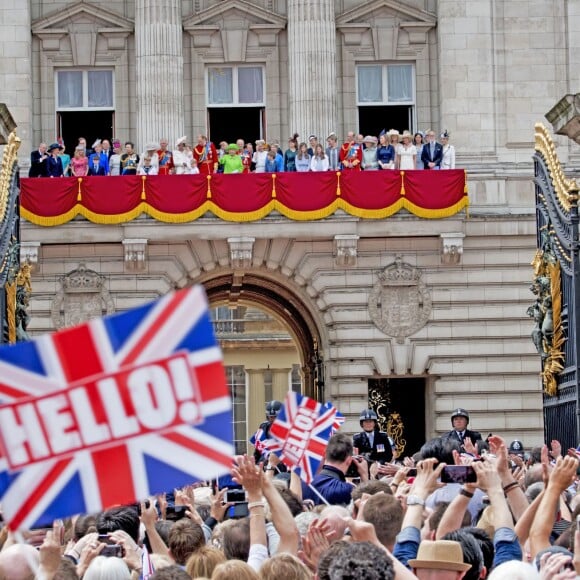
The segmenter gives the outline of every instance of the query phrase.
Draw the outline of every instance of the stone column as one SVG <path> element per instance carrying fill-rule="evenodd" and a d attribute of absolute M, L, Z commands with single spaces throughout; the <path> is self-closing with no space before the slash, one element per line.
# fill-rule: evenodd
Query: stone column
<path fill-rule="evenodd" d="M 35 138 L 32 134 L 32 114 L 33 100 L 31 52 L 32 48 L 30 2 L 23 2 L 19 0 L 2 0 L 0 10 L 0 70 L 2 77 L 2 82 L 0 86 L 0 103 L 5 103 L 17 125 L 17 133 L 22 142 L 20 149 L 21 159 L 19 165 L 25 175 L 28 170 L 31 150 L 38 145 L 40 138 L 40 131 Z M 45 139 L 54 139 L 46 135 Z"/>
<path fill-rule="evenodd" d="M 289 389 L 289 374 L 292 369 L 286 368 L 282 369 L 272 369 L 272 398 L 279 401 L 283 402 Z"/>
<path fill-rule="evenodd" d="M 331 131 L 337 131 L 336 41 L 334 0 L 288 0 L 288 43 L 289 65 L 289 133 L 298 132 L 305 142 L 310 134 L 316 134 L 324 145 L 326 138 Z"/>
<path fill-rule="evenodd" d="M 171 147 L 184 132 L 183 49 L 181 6 L 181 0 L 136 0 L 135 33 L 136 43 L 137 149 L 140 153 L 147 142 L 156 142 L 163 137 L 168 138 Z"/>
<path fill-rule="evenodd" d="M 265 394 L 264 369 L 246 369 L 248 376 L 248 386 L 246 396 L 247 418 L 247 423 L 248 439 L 257 429 L 260 424 L 265 421 Z"/>

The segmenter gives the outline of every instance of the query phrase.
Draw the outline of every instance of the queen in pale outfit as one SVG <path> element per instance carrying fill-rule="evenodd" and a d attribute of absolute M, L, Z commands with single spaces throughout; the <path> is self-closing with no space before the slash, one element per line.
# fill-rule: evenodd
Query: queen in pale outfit
<path fill-rule="evenodd" d="M 412 170 L 416 169 L 417 148 L 412 143 L 412 135 L 406 130 L 402 135 L 401 139 L 402 143 L 398 145 L 396 150 L 397 156 L 396 167 L 400 170 Z"/>
<path fill-rule="evenodd" d="M 442 146 L 442 153 L 441 170 L 455 169 L 455 150 L 454 146 L 449 143 L 449 133 L 445 131 L 440 135 L 440 139 Z"/>
<path fill-rule="evenodd" d="M 175 174 L 191 174 L 191 165 L 193 157 L 191 150 L 186 147 L 187 136 L 185 136 L 178 139 L 176 143 L 176 150 L 173 151 L 173 159 L 175 171 Z"/>

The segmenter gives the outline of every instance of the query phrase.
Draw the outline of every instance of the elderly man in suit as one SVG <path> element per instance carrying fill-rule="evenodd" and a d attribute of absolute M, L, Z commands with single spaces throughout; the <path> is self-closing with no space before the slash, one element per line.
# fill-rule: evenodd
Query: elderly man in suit
<path fill-rule="evenodd" d="M 47 151 L 47 144 L 43 142 L 44 143 L 40 143 L 38 149 L 31 152 L 31 163 L 29 171 L 29 177 L 45 177 L 48 175 L 47 170 L 47 160 L 48 156 Z"/>
<path fill-rule="evenodd" d="M 429 130 L 426 136 L 426 143 L 423 147 L 421 159 L 424 165 L 424 169 L 430 170 L 435 169 L 440 169 L 443 155 L 442 145 L 436 142 L 435 135 L 435 131 Z"/>

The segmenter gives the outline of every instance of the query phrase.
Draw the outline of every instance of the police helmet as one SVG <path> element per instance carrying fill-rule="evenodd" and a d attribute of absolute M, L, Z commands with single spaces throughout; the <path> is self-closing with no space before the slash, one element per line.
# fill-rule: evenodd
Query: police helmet
<path fill-rule="evenodd" d="M 453 412 L 451 416 L 451 421 L 453 424 L 453 419 L 457 417 L 464 417 L 467 421 L 469 424 L 469 414 L 465 409 L 461 408 L 456 408 Z"/>
<path fill-rule="evenodd" d="M 359 418 L 361 427 L 364 420 L 373 420 L 378 423 L 378 417 L 376 412 L 372 409 L 366 409 L 361 412 L 361 413 Z"/>
<path fill-rule="evenodd" d="M 282 403 L 281 402 L 276 400 L 271 400 L 273 401 L 269 401 L 266 405 L 266 416 L 267 418 L 272 417 L 277 417 L 277 416 L 280 411 L 282 407 Z"/>
<path fill-rule="evenodd" d="M 524 447 L 521 441 L 517 440 L 515 440 L 510 443 L 509 448 L 509 453 L 514 455 L 518 455 L 522 457 L 524 456 Z"/>

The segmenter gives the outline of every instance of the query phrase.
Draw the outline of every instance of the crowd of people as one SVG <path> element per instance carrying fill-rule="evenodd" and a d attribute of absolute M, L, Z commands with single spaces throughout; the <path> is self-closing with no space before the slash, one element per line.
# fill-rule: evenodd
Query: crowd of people
<path fill-rule="evenodd" d="M 136 505 L 120 506 L 95 515 L 83 515 L 65 522 L 57 521 L 52 529 L 27 532 L 28 543 L 19 543 L 4 529 L 0 535 L 0 579 L 16 580 L 43 579 L 127 580 L 131 578 L 239 580 L 383 580 L 417 578 L 424 580 L 566 580 L 580 575 L 580 534 L 575 523 L 580 512 L 579 475 L 579 453 L 575 448 L 563 453 L 558 441 L 526 451 L 519 440 L 508 445 L 501 437 L 490 435 L 484 440 L 478 432 L 468 429 L 469 412 L 459 408 L 451 415 L 451 431 L 405 456 L 379 428 L 375 411 L 366 408 L 360 416 L 361 432 L 353 437 L 339 431 L 329 439 L 323 466 L 308 487 L 292 471 L 284 468 L 276 454 L 259 452 L 259 462 L 248 456 L 234 457 L 231 476 L 186 487 Z M 266 428 L 281 409 L 272 401 L 267 406 Z"/>
<path fill-rule="evenodd" d="M 189 144 L 185 136 L 178 139 L 173 150 L 169 148 L 169 141 L 163 137 L 159 142 L 146 144 L 142 153 L 136 153 L 134 142 L 128 141 L 123 144 L 118 139 L 97 139 L 88 150 L 85 137 L 79 138 L 72 157 L 66 153 L 65 144 L 60 140 L 49 145 L 42 143 L 31 154 L 29 177 L 72 177 L 119 175 L 148 175 L 232 173 L 351 171 L 438 169 L 455 169 L 455 148 L 449 142 L 447 130 L 440 135 L 440 143 L 436 139 L 434 131 L 418 132 L 413 135 L 408 131 L 381 131 L 379 137 L 358 135 L 348 132 L 345 142 L 339 145 L 337 134 L 331 133 L 326 140 L 326 146 L 314 135 L 309 136 L 308 143 L 299 141 L 299 135 L 295 134 L 289 139 L 286 151 L 278 144 L 257 140 L 254 145 L 239 138 L 236 143 L 220 142 L 219 149 L 203 135 L 199 135 L 195 145 Z"/>

